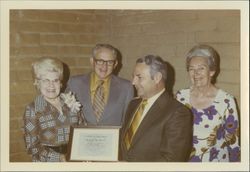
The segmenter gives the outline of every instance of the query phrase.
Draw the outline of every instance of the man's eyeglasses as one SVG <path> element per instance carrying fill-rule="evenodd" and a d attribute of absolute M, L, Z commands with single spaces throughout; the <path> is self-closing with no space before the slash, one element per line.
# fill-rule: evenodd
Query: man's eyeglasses
<path fill-rule="evenodd" d="M 60 83 L 60 79 L 51 80 L 47 79 L 37 79 L 43 83 L 43 84 L 48 85 L 51 83 L 54 85 L 55 84 L 59 84 Z"/>
<path fill-rule="evenodd" d="M 97 65 L 101 65 L 106 64 L 109 66 L 110 66 L 114 65 L 116 60 L 106 60 L 108 61 L 100 59 L 95 59 L 94 57 L 94 60 Z"/>

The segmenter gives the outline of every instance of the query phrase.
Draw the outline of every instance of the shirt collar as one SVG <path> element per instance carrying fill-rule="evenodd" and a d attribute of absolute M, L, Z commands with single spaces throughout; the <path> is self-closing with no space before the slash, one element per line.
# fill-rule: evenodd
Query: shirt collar
<path fill-rule="evenodd" d="M 165 88 L 162 89 L 162 90 L 153 96 L 147 99 L 148 104 L 153 104 L 153 102 L 155 102 L 158 98 L 165 90 Z"/>
<path fill-rule="evenodd" d="M 91 75 L 91 80 L 93 84 L 93 87 L 92 85 L 91 91 L 97 90 L 95 89 L 97 88 L 99 83 L 100 83 L 99 80 L 100 80 L 96 73 L 94 72 L 92 72 Z M 105 88 L 105 84 L 106 86 L 109 81 L 110 81 L 111 77 L 110 76 L 102 80 L 105 82 L 103 84 Z"/>

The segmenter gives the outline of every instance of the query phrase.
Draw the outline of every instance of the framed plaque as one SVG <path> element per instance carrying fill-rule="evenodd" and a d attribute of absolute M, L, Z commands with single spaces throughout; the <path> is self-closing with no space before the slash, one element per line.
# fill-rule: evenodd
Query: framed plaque
<path fill-rule="evenodd" d="M 102 127 L 96 126 L 71 126 L 70 131 L 70 136 L 69 140 L 67 160 L 70 161 L 118 161 L 119 136 L 119 131 L 120 127 L 106 127 L 100 126 Z"/>

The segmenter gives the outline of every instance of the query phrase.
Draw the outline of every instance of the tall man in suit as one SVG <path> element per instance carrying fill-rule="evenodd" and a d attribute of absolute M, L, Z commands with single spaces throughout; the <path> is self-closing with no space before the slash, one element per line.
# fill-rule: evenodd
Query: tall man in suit
<path fill-rule="evenodd" d="M 159 56 L 149 55 L 143 58 L 139 58 L 136 62 L 135 68 L 134 70 L 132 83 L 136 89 L 139 97 L 132 100 L 129 104 L 127 109 L 125 122 L 121 137 L 121 158 L 123 161 L 142 162 L 154 162 L 158 161 L 173 162 L 183 162 L 188 160 L 192 146 L 192 116 L 188 109 L 171 97 L 169 95 L 165 89 L 165 84 L 167 76 L 167 72 L 166 65 L 162 59 Z"/>
<path fill-rule="evenodd" d="M 85 120 L 90 125 L 113 126 L 122 126 L 124 119 L 124 115 L 126 111 L 127 106 L 129 102 L 133 97 L 134 93 L 132 84 L 127 80 L 123 79 L 112 74 L 118 63 L 117 58 L 117 53 L 116 49 L 112 46 L 108 44 L 98 44 L 93 48 L 92 55 L 90 60 L 93 70 L 92 72 L 84 75 L 74 76 L 70 78 L 68 82 L 67 89 L 73 92 L 78 100 L 82 104 L 82 108 Z"/>

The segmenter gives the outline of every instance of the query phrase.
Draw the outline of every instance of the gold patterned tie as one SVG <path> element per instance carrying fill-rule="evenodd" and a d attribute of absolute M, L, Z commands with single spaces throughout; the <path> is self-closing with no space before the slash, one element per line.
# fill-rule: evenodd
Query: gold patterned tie
<path fill-rule="evenodd" d="M 130 126 L 125 135 L 125 143 L 127 150 L 129 149 L 133 138 L 137 130 L 137 129 L 139 126 L 140 121 L 145 107 L 147 103 L 147 99 L 143 100 L 138 108 L 130 125 Z"/>
<path fill-rule="evenodd" d="M 97 88 L 94 95 L 93 104 L 93 109 L 96 116 L 96 120 L 98 123 L 103 113 L 105 104 L 104 95 L 104 87 L 103 85 L 104 81 L 100 80 Z"/>

